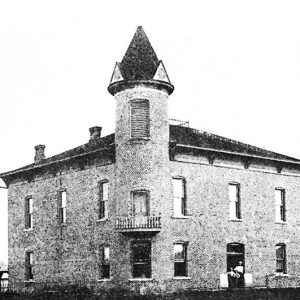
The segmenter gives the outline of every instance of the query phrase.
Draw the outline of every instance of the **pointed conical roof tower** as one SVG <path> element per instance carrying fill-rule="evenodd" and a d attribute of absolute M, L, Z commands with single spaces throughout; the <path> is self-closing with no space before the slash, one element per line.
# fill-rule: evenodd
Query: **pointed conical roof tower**
<path fill-rule="evenodd" d="M 118 92 L 141 84 L 167 91 L 169 95 L 174 91 L 174 87 L 170 82 L 169 78 L 162 62 L 158 58 L 143 29 L 140 25 L 136 31 L 134 36 L 121 62 L 122 63 L 116 63 L 108 89 L 108 90 L 113 96 Z"/>

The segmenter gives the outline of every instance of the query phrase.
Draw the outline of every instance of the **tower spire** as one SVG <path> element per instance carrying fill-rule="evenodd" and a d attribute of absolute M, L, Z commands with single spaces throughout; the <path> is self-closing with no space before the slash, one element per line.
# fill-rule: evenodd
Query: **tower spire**
<path fill-rule="evenodd" d="M 142 27 L 143 26 L 139 26 L 136 31 L 120 64 L 117 61 L 108 89 L 111 94 L 114 94 L 126 88 L 140 84 L 149 85 L 157 88 L 166 90 L 170 95 L 173 91 L 174 87 L 170 82 L 169 78 L 162 62 L 158 58 L 151 44 Z"/>

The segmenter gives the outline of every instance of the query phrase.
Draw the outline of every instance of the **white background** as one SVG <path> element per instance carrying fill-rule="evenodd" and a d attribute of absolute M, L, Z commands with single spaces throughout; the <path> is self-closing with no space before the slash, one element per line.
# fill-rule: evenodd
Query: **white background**
<path fill-rule="evenodd" d="M 137 27 L 142 25 L 159 58 L 162 59 L 175 90 L 170 99 L 170 117 L 190 121 L 190 126 L 288 155 L 300 158 L 300 126 L 299 122 L 300 80 L 300 2 L 284 0 L 220 1 L 176 1 L 172 0 L 128 1 L 61 1 L 2 0 L 0 7 L 0 172 L 12 170 L 33 162 L 35 144 L 45 144 L 48 157 L 88 142 L 89 136 L 88 127 L 98 125 L 103 127 L 103 135 L 114 132 L 114 98 L 106 91 L 116 61 L 121 61 Z M 0 261 L 7 261 L 7 223 L 5 190 L 0 189 Z"/>

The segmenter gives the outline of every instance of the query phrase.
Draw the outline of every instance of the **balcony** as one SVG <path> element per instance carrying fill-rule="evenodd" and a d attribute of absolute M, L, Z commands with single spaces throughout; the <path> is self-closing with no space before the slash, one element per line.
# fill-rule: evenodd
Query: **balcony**
<path fill-rule="evenodd" d="M 161 217 L 159 216 L 142 216 L 140 217 L 118 217 L 116 220 L 116 230 L 122 233 L 128 234 L 129 233 L 141 233 L 146 234 L 144 233 L 154 234 L 158 233 L 161 229 Z"/>

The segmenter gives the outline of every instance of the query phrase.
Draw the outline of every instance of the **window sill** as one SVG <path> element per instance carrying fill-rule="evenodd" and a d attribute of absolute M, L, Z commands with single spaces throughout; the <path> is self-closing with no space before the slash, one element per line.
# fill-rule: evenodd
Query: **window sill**
<path fill-rule="evenodd" d="M 33 231 L 33 228 L 26 228 L 25 227 L 24 232 L 28 232 Z"/>
<path fill-rule="evenodd" d="M 97 282 L 106 282 L 111 281 L 112 278 L 104 278 L 100 279 L 97 279 Z"/>
<path fill-rule="evenodd" d="M 188 219 L 192 216 L 182 215 L 173 215 L 172 218 L 175 219 Z"/>
<path fill-rule="evenodd" d="M 242 222 L 242 219 L 229 219 L 229 221 L 234 222 Z"/>
<path fill-rule="evenodd" d="M 289 274 L 281 273 L 277 273 L 276 272 L 275 277 L 290 277 L 290 275 Z"/>
<path fill-rule="evenodd" d="M 189 277 L 180 276 L 176 277 L 173 277 L 173 280 L 188 280 L 192 279 Z"/>
<path fill-rule="evenodd" d="M 134 282 L 147 281 L 153 281 L 153 278 L 133 278 L 129 279 L 130 282 Z"/>
<path fill-rule="evenodd" d="M 287 221 L 275 221 L 275 224 L 287 225 L 288 224 Z"/>
<path fill-rule="evenodd" d="M 131 138 L 128 140 L 132 143 L 137 143 L 145 141 L 148 141 L 152 139 L 149 137 L 139 137 L 137 138 Z"/>
<path fill-rule="evenodd" d="M 108 220 L 108 217 L 104 217 L 106 218 L 98 219 L 95 221 L 98 223 L 104 222 Z"/>

